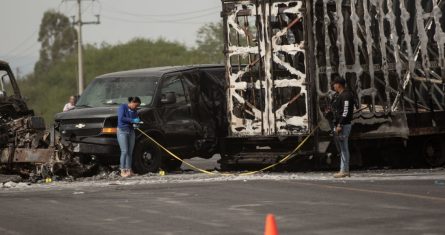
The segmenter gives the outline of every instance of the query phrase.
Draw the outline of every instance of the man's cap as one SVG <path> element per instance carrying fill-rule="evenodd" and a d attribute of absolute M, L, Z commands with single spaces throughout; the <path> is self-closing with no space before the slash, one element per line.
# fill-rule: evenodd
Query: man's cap
<path fill-rule="evenodd" d="M 344 86 L 346 85 L 346 80 L 344 78 L 340 77 L 336 77 L 333 81 L 332 84 L 340 84 Z"/>

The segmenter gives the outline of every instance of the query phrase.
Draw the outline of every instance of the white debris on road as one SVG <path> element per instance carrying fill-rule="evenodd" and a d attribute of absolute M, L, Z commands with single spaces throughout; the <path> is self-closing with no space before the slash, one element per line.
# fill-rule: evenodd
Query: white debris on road
<path fill-rule="evenodd" d="M 84 194 L 79 189 L 87 187 L 107 187 L 118 186 L 141 185 L 156 184 L 207 183 L 211 182 L 256 181 L 325 181 L 333 182 L 348 181 L 367 181 L 371 182 L 382 181 L 401 181 L 424 180 L 430 180 L 434 181 L 436 185 L 440 185 L 445 184 L 445 169 L 442 168 L 438 169 L 395 170 L 380 170 L 352 172 L 352 178 L 334 179 L 332 176 L 333 172 L 286 173 L 264 173 L 246 176 L 234 174 L 230 176 L 218 175 L 210 175 L 199 173 L 175 173 L 162 176 L 155 174 L 142 175 L 124 179 L 120 178 L 116 179 L 107 179 L 95 180 L 92 178 L 84 178 L 73 182 L 61 181 L 49 183 L 35 184 L 29 185 L 25 183 L 20 183 L 16 184 L 12 182 L 8 182 L 3 185 L 3 189 L 0 189 L 0 193 L 3 192 L 14 191 L 14 189 L 26 190 L 69 189 L 75 189 L 74 194 Z"/>
<path fill-rule="evenodd" d="M 10 181 L 8 181 L 3 184 L 1 188 L 26 188 L 30 186 L 30 184 L 22 182 L 17 183 Z"/>

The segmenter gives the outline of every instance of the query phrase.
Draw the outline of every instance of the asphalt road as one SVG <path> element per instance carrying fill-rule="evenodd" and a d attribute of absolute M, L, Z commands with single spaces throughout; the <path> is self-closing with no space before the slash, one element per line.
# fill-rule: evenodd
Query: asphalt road
<path fill-rule="evenodd" d="M 236 176 L 227 177 L 198 174 L 184 174 L 161 176 L 141 176 L 125 180 L 88 180 L 72 183 L 62 182 L 34 185 L 18 188 L 0 189 L 0 234 L 257 234 L 263 234 L 265 216 L 269 213 L 275 213 L 280 234 L 445 234 L 445 200 L 445 171 L 425 171 L 418 172 L 405 171 L 391 172 L 367 172 L 355 173 L 350 179 L 340 180 L 332 179 L 330 173 L 308 173 L 262 174 L 248 177 Z"/>

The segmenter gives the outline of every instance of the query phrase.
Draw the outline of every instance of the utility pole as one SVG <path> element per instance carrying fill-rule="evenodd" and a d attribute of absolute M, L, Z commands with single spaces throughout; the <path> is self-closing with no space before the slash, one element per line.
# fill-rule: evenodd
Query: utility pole
<path fill-rule="evenodd" d="M 81 4 L 81 0 L 77 0 L 78 4 L 78 19 L 77 23 L 78 29 L 77 39 L 78 45 L 77 44 L 78 50 L 78 95 L 81 95 L 83 92 L 84 83 L 83 72 L 83 62 L 82 33 L 82 19 L 81 17 L 82 13 Z"/>
<path fill-rule="evenodd" d="M 78 94 L 81 95 L 83 91 L 84 87 L 83 66 L 83 56 L 82 37 L 82 26 L 86 24 L 100 24 L 100 19 L 99 15 L 96 15 L 97 19 L 96 21 L 92 21 L 86 22 L 82 21 L 82 10 L 81 5 L 82 1 L 86 1 L 84 0 L 77 0 L 78 9 L 77 22 L 74 18 L 73 23 L 75 25 L 77 25 L 77 32 L 78 30 L 77 37 L 78 59 Z"/>

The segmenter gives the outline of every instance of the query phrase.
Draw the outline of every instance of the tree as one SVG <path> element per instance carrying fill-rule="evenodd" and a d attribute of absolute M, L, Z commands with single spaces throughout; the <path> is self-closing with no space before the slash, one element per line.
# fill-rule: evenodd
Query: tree
<path fill-rule="evenodd" d="M 218 23 L 208 23 L 203 26 L 198 30 L 197 35 L 197 41 L 196 39 L 197 49 L 196 47 L 197 52 L 201 54 L 201 56 L 205 56 L 208 63 L 223 63 L 224 59 L 224 55 L 223 53 L 224 47 L 223 26 L 222 21 Z"/>
<path fill-rule="evenodd" d="M 35 66 L 35 72 L 46 71 L 53 63 L 63 59 L 68 55 L 72 54 L 75 49 L 76 36 L 77 37 L 75 28 L 72 25 L 68 17 L 60 13 L 53 10 L 50 10 L 45 12 L 41 22 L 38 40 L 41 44 L 40 55 L 39 60 Z"/>

